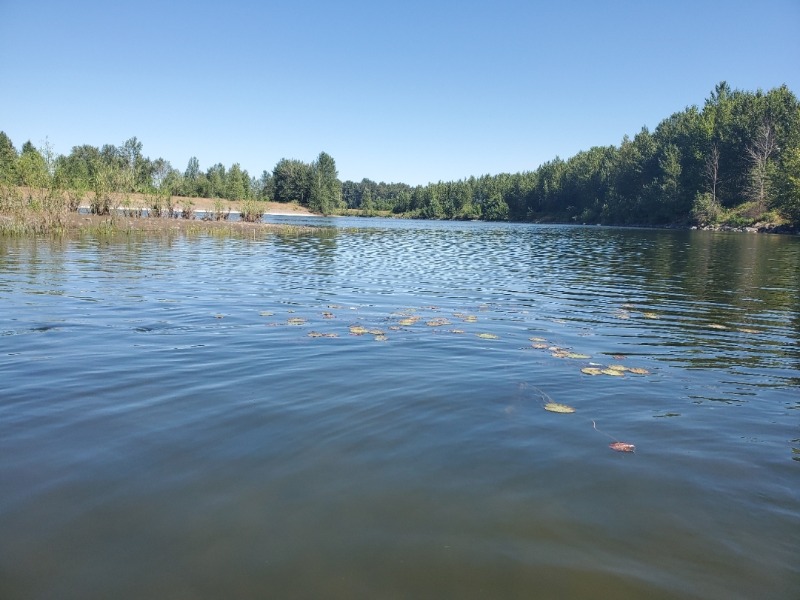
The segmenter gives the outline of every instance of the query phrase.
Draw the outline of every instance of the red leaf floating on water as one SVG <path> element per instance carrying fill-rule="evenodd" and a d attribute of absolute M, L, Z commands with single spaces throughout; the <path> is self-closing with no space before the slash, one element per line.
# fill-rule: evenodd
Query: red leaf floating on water
<path fill-rule="evenodd" d="M 635 446 L 636 445 L 617 441 L 609 444 L 609 447 L 613 450 L 620 452 L 635 452 Z"/>

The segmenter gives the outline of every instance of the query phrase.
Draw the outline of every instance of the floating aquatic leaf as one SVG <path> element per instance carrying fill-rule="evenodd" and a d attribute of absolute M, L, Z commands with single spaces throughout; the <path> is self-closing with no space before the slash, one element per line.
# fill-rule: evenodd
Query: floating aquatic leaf
<path fill-rule="evenodd" d="M 719 330 L 727 330 L 728 328 L 727 326 L 715 323 L 712 323 L 707 325 L 708 328 Z"/>
<path fill-rule="evenodd" d="M 615 315 L 617 318 L 625 320 L 630 318 L 630 313 L 626 311 L 618 311 Z"/>
<path fill-rule="evenodd" d="M 384 335 L 385 335 L 385 332 L 379 329 L 369 329 L 368 332 L 369 334 L 377 336 Z"/>
<path fill-rule="evenodd" d="M 474 315 L 467 315 L 462 319 L 466 322 L 470 323 L 474 323 L 478 321 L 478 317 Z"/>
<path fill-rule="evenodd" d="M 357 325 L 353 325 L 349 327 L 349 330 L 352 335 L 363 335 L 369 332 L 369 330 L 361 326 Z"/>
<path fill-rule="evenodd" d="M 430 327 L 435 327 L 449 325 L 452 323 L 446 319 L 442 318 L 438 318 L 436 319 L 432 319 L 426 322 L 426 325 Z"/>
<path fill-rule="evenodd" d="M 388 339 L 388 337 L 382 334 L 378 335 L 375 335 L 374 338 L 375 341 L 387 341 Z"/>
<path fill-rule="evenodd" d="M 335 315 L 333 313 L 326 311 L 325 310 L 322 314 L 323 318 L 327 319 L 331 319 L 335 318 Z"/>
<path fill-rule="evenodd" d="M 329 304 L 331 305 L 326 306 L 331 309 L 339 309 L 343 308 L 342 306 L 333 304 Z"/>
<path fill-rule="evenodd" d="M 648 370 L 643 368 L 636 367 L 634 368 L 629 368 L 628 371 L 629 372 L 633 374 L 642 375 L 647 375 L 651 373 Z"/>
<path fill-rule="evenodd" d="M 224 315 L 220 314 L 216 314 L 214 315 L 216 319 L 220 319 L 224 318 Z"/>
<path fill-rule="evenodd" d="M 548 347 L 548 345 L 544 343 L 534 343 L 533 345 L 532 343 L 532 348 L 539 349 L 547 349 Z"/>
<path fill-rule="evenodd" d="M 306 323 L 306 319 L 298 317 L 294 317 L 287 320 L 287 324 L 295 326 L 300 325 L 302 325 Z"/>
<path fill-rule="evenodd" d="M 567 405 L 554 402 L 549 402 L 544 405 L 544 409 L 551 412 L 562 413 L 574 413 L 575 409 L 572 407 Z"/>
<path fill-rule="evenodd" d="M 579 353 L 578 353 L 571 352 L 567 353 L 566 358 L 573 359 L 589 359 L 590 357 L 591 356 L 585 354 Z"/>
<path fill-rule="evenodd" d="M 325 334 L 324 334 L 320 332 L 313 331 L 307 332 L 307 336 L 313 338 L 318 338 L 325 337 Z"/>
<path fill-rule="evenodd" d="M 608 366 L 608 369 L 616 371 L 624 372 L 628 370 L 630 370 L 626 366 L 618 364 L 613 364 Z"/>
<path fill-rule="evenodd" d="M 568 358 L 569 356 L 569 352 L 562 350 L 557 350 L 559 351 L 555 351 L 550 354 L 554 357 L 559 358 Z"/>
<path fill-rule="evenodd" d="M 454 317 L 462 319 L 466 317 L 467 315 L 464 313 L 458 312 L 454 312 L 453 315 Z"/>
<path fill-rule="evenodd" d="M 262 311 L 259 313 L 261 317 L 262 316 L 266 317 L 267 316 L 273 316 L 274 313 L 270 311 Z"/>
<path fill-rule="evenodd" d="M 611 356 L 616 360 L 623 360 L 627 357 L 624 355 L 619 354 L 615 354 Z"/>
<path fill-rule="evenodd" d="M 488 333 L 479 333 L 481 334 L 477 334 L 477 337 L 484 339 L 498 339 L 498 336 L 494 334 Z"/>
<path fill-rule="evenodd" d="M 458 329 L 452 329 L 451 328 L 450 333 L 459 334 L 464 334 L 465 332 L 464 330 Z"/>
<path fill-rule="evenodd" d="M 605 375 L 613 376 L 617 376 L 621 377 L 624 376 L 624 372 L 622 371 L 606 368 L 601 370 L 601 373 Z"/>
<path fill-rule="evenodd" d="M 528 339 L 533 342 L 546 342 L 546 339 L 541 337 L 532 337 Z"/>
<path fill-rule="evenodd" d="M 635 452 L 635 445 L 627 443 L 616 441 L 618 442 L 613 442 L 608 445 L 613 450 L 620 452 L 631 452 L 631 453 Z"/>
<path fill-rule="evenodd" d="M 651 312 L 644 312 L 642 317 L 649 319 L 659 319 L 660 317 L 657 313 Z"/>
<path fill-rule="evenodd" d="M 399 321 L 399 324 L 403 326 L 409 326 L 413 325 L 419 321 L 420 317 L 416 316 L 412 316 L 412 317 L 405 318 Z"/>
<path fill-rule="evenodd" d="M 581 372 L 585 374 L 594 376 L 599 375 L 601 375 L 603 370 L 599 368 L 595 367 L 586 367 L 581 369 Z"/>

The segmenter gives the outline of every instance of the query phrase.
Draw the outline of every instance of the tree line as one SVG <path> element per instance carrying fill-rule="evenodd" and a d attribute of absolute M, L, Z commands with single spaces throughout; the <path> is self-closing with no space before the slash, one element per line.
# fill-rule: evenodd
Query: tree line
<path fill-rule="evenodd" d="M 387 214 L 430 219 L 477 219 L 497 221 L 547 221 L 633 225 L 712 224 L 724 221 L 771 219 L 777 216 L 800 226 L 800 102 L 785 85 L 762 93 L 734 90 L 725 81 L 717 85 L 701 108 L 693 105 L 661 121 L 652 132 L 646 128 L 616 145 L 589 148 L 565 160 L 557 157 L 531 171 L 484 176 L 414 187 L 401 183 L 339 181 L 334 159 L 323 151 L 312 163 L 285 158 L 256 179 L 236 163 L 227 169 L 219 162 L 203 172 L 194 156 L 182 172 L 162 158 L 152 160 L 142 154 L 142 144 L 134 137 L 119 146 L 75 146 L 68 156 L 54 156 L 47 147 L 39 150 L 27 141 L 18 153 L 5 133 L 0 132 L 0 181 L 26 186 L 49 178 L 65 189 L 162 193 L 182 196 L 296 202 L 324 215 L 355 208 L 362 215 Z"/>

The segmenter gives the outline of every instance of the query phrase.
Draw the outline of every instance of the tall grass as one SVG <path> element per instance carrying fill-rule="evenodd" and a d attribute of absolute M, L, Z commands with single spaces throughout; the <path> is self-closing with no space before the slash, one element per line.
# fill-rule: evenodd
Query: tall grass
<path fill-rule="evenodd" d="M 62 233 L 66 228 L 70 202 L 69 197 L 61 190 L 55 187 L 19 187 L 6 184 L 0 184 L 0 233 L 15 234 Z"/>

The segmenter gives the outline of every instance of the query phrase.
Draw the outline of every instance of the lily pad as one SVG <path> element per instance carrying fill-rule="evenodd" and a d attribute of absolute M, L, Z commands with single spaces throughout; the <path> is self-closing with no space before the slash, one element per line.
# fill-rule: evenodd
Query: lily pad
<path fill-rule="evenodd" d="M 333 313 L 326 311 L 325 310 L 322 314 L 323 318 L 327 319 L 331 319 L 335 318 L 335 315 Z"/>
<path fill-rule="evenodd" d="M 436 319 L 432 319 L 426 322 L 427 327 L 435 327 L 449 325 L 452 323 L 444 318 L 438 318 Z"/>
<path fill-rule="evenodd" d="M 595 367 L 586 367 L 581 369 L 581 372 L 585 374 L 594 376 L 603 374 L 603 369 Z"/>
<path fill-rule="evenodd" d="M 298 317 L 294 317 L 287 320 L 287 324 L 295 326 L 300 325 L 302 325 L 306 323 L 306 319 Z"/>
<path fill-rule="evenodd" d="M 386 335 L 380 334 L 379 335 L 375 335 L 374 338 L 375 341 L 387 341 L 388 339 L 388 337 Z"/>
<path fill-rule="evenodd" d="M 328 334 L 315 331 L 311 331 L 307 333 L 307 336 L 313 338 L 318 338 L 331 337 L 331 335 L 336 335 L 334 334 Z"/>
<path fill-rule="evenodd" d="M 635 446 L 636 445 L 617 441 L 609 444 L 609 447 L 613 450 L 620 452 L 628 452 L 632 453 L 635 452 Z"/>
<path fill-rule="evenodd" d="M 651 372 L 646 369 L 638 367 L 634 367 L 636 368 L 629 368 L 628 371 L 629 372 L 633 374 L 642 375 L 647 375 Z"/>
<path fill-rule="evenodd" d="M 500 338 L 497 335 L 489 333 L 481 333 L 476 336 L 482 339 L 490 339 L 494 340 Z"/>
<path fill-rule="evenodd" d="M 532 343 L 532 348 L 537 349 L 547 349 L 548 347 L 548 345 L 544 343 L 534 343 L 533 345 Z"/>
<path fill-rule="evenodd" d="M 585 354 L 579 353 L 570 352 L 566 354 L 566 358 L 573 359 L 589 359 L 590 357 L 591 356 Z"/>
<path fill-rule="evenodd" d="M 468 315 L 463 318 L 464 322 L 473 323 L 477 322 L 478 321 L 478 317 L 474 315 Z"/>
<path fill-rule="evenodd" d="M 265 317 L 269 316 L 273 316 L 275 314 L 271 311 L 262 311 L 258 314 L 261 316 Z"/>
<path fill-rule="evenodd" d="M 369 332 L 370 331 L 362 326 L 357 325 L 353 325 L 349 327 L 349 330 L 352 335 L 363 335 Z"/>
<path fill-rule="evenodd" d="M 549 402 L 544 405 L 544 409 L 551 412 L 562 413 L 574 413 L 575 409 L 572 407 L 567 405 L 554 402 Z"/>
<path fill-rule="evenodd" d="M 411 316 L 413 317 L 408 317 L 400 320 L 398 323 L 403 326 L 409 326 L 413 325 L 419 321 L 421 319 L 417 316 Z"/>
<path fill-rule="evenodd" d="M 624 372 L 622 371 L 612 369 L 608 368 L 606 368 L 601 370 L 601 373 L 605 375 L 622 377 L 623 375 L 624 377 Z"/>

